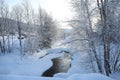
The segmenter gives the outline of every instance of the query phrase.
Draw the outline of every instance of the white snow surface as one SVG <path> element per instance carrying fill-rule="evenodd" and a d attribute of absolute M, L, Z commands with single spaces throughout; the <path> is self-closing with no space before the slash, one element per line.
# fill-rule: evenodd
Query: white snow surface
<path fill-rule="evenodd" d="M 114 80 L 101 74 L 95 73 L 90 73 L 88 74 L 74 74 L 67 79 L 70 80 Z"/>
<path fill-rule="evenodd" d="M 84 68 L 84 64 L 80 64 L 83 59 L 84 57 L 85 59 L 86 54 L 75 54 L 73 55 L 73 59 L 71 63 L 71 67 L 67 73 L 59 73 L 57 74 L 53 77 L 41 77 L 42 73 L 51 67 L 52 65 L 52 61 L 50 60 L 57 57 L 61 57 L 64 55 L 59 53 L 63 50 L 69 51 L 72 49 L 66 48 L 66 47 L 62 45 L 61 47 L 55 47 L 54 45 L 54 49 L 45 50 L 41 50 L 39 53 L 35 53 L 34 55 L 25 56 L 22 60 L 20 59 L 19 50 L 17 49 L 13 52 L 15 53 L 7 54 L 0 56 L 0 80 L 113 80 L 101 74 L 95 73 L 90 73 L 91 71 L 86 68 Z M 18 46 L 17 48 L 19 48 L 18 44 L 17 45 L 18 41 L 16 38 L 16 46 Z M 82 57 L 79 56 L 82 55 Z M 49 53 L 51 54 L 46 54 Z"/>
<path fill-rule="evenodd" d="M 0 80 L 64 80 L 60 78 L 54 78 L 46 77 L 42 77 L 38 76 L 40 77 L 36 76 L 28 76 L 14 75 L 0 75 Z"/>
<path fill-rule="evenodd" d="M 82 53 L 76 53 L 73 55 L 73 59 L 71 63 L 72 66 L 68 71 L 69 74 L 82 73 L 92 73 L 92 71 L 89 66 L 88 68 L 87 65 L 85 61 L 85 58 L 87 58 L 87 54 L 80 52 Z"/>
<path fill-rule="evenodd" d="M 5 74 L 14 75 L 20 75 L 35 76 L 40 76 L 45 70 L 49 69 L 52 65 L 52 63 L 51 59 L 54 58 L 58 57 L 61 55 L 59 54 L 51 54 L 47 55 L 44 57 L 40 59 L 38 58 L 44 55 L 38 53 L 38 55 L 36 52 L 36 56 L 34 53 L 34 56 L 32 56 L 26 57 L 21 60 L 20 59 L 19 55 L 18 55 L 14 53 L 15 54 L 9 54 L 2 56 L 0 56 L 0 74 L 4 74 L 5 76 Z"/>
<path fill-rule="evenodd" d="M 9 79 L 14 80 L 114 80 L 110 78 L 100 74 L 94 73 L 90 73 L 92 74 L 75 74 L 67 78 L 57 78 L 53 77 L 55 78 L 49 77 L 44 77 L 32 76 L 28 76 L 14 75 L 0 75 L 0 80 L 11 80 Z"/>
<path fill-rule="evenodd" d="M 0 80 L 113 80 L 103 75 L 95 73 L 86 74 L 82 74 L 76 73 L 78 74 L 63 73 L 58 73 L 63 75 L 61 77 L 61 75 L 54 77 L 41 77 L 42 73 L 52 66 L 52 62 L 51 59 L 54 58 L 62 56 L 62 54 L 49 54 L 44 57 L 40 59 L 38 58 L 42 56 L 43 56 L 44 52 L 41 53 L 43 54 L 37 53 L 33 55 L 35 56 L 31 56 L 23 58 L 23 60 L 20 60 L 20 59 L 19 55 L 14 53 L 15 54 L 9 54 L 2 56 L 0 56 Z"/>
<path fill-rule="evenodd" d="M 112 78 L 116 80 L 120 80 L 120 73 L 113 73 L 109 76 Z"/>

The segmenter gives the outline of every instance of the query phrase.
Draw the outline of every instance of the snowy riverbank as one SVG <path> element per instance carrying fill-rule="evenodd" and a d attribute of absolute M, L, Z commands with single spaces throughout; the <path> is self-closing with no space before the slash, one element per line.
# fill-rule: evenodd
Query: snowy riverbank
<path fill-rule="evenodd" d="M 54 54 L 50 54 L 46 55 L 47 52 L 45 51 L 41 51 L 41 53 L 37 53 L 32 56 L 26 57 L 22 59 L 24 60 L 20 60 L 20 58 L 18 54 L 18 53 L 11 54 L 7 54 L 3 56 L 0 56 L 0 80 L 11 80 L 9 79 L 14 80 L 79 80 L 77 79 L 82 80 L 89 80 L 87 79 L 92 80 L 113 80 L 103 75 L 95 73 L 85 74 L 76 73 L 77 69 L 78 70 L 77 66 L 78 67 L 76 63 L 76 69 L 75 66 L 72 66 L 68 72 L 69 73 L 59 73 L 57 76 L 53 77 L 41 77 L 42 73 L 48 69 L 52 66 L 52 62 L 51 59 L 62 56 L 64 55 L 59 53 Z M 40 57 L 43 56 L 45 57 L 39 59 L 39 57 Z M 75 59 L 76 58 L 74 54 Z M 66 75 L 69 74 L 68 76 Z M 76 56 L 78 56 L 77 54 Z M 45 55 L 47 56 L 44 56 Z M 60 74 L 62 75 L 59 75 Z"/>

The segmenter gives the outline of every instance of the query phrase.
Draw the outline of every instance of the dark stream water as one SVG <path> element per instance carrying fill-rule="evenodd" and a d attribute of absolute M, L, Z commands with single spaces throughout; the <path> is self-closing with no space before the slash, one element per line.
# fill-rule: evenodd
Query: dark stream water
<path fill-rule="evenodd" d="M 53 64 L 52 67 L 51 67 L 42 74 L 42 76 L 47 77 L 53 77 L 54 75 L 54 74 L 62 72 L 67 72 L 71 65 L 71 60 L 69 56 L 64 56 L 66 57 L 60 58 L 60 57 L 52 59 Z"/>

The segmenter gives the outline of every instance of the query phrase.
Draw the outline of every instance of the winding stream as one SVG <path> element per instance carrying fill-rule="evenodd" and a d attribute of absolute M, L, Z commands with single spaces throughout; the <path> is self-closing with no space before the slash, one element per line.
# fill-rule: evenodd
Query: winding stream
<path fill-rule="evenodd" d="M 60 57 L 52 59 L 53 64 L 52 67 L 51 67 L 42 74 L 42 76 L 47 77 L 53 77 L 54 74 L 62 72 L 67 72 L 71 65 L 71 59 L 69 54 L 64 54 L 64 57 Z"/>

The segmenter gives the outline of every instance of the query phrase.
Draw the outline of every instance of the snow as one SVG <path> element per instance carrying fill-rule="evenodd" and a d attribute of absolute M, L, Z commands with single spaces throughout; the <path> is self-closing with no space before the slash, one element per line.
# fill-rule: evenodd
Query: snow
<path fill-rule="evenodd" d="M 69 77 L 68 80 L 114 80 L 101 74 L 96 73 L 92 73 L 90 74 L 75 74 Z"/>
<path fill-rule="evenodd" d="M 20 75 L 35 76 L 39 76 L 46 70 L 52 66 L 52 62 L 51 59 L 54 58 L 58 57 L 61 55 L 59 54 L 53 54 L 45 55 L 47 56 L 40 59 L 39 58 L 41 55 L 38 57 L 38 53 L 36 58 L 34 54 L 34 56 L 30 56 L 26 58 L 21 61 L 19 55 L 15 54 L 6 54 L 8 55 L 0 56 L 0 74 L 4 74 L 15 75 Z"/>
<path fill-rule="evenodd" d="M 87 54 L 83 52 L 79 53 L 74 53 L 72 57 L 71 67 L 68 71 L 67 73 L 58 73 L 53 76 L 55 77 L 41 77 L 41 76 L 43 73 L 44 72 L 52 66 L 52 62 L 51 59 L 55 58 L 60 57 L 64 58 L 64 54 L 61 54 L 62 51 L 67 51 L 72 53 L 72 50 L 64 45 L 57 47 L 59 46 L 55 46 L 50 49 L 42 50 L 38 53 L 34 53 L 33 55 L 25 56 L 24 56 L 22 60 L 20 59 L 19 48 L 18 44 L 19 42 L 17 38 L 14 40 L 17 47 L 14 52 L 15 53 L 7 54 L 0 56 L 0 80 L 32 80 L 113 80 L 101 74 L 96 73 L 92 73 L 92 71 L 88 68 L 87 68 L 85 64 L 83 64 L 86 58 L 87 60 Z M 115 75 L 110 76 L 113 77 L 115 77 Z M 119 80 L 119 79 L 120 78 L 116 79 Z M 62 43 L 57 43 L 60 44 Z"/>
<path fill-rule="evenodd" d="M 72 66 L 68 71 L 69 74 L 80 73 L 92 73 L 92 71 L 88 66 L 87 68 L 87 63 L 85 61 L 86 57 L 87 59 L 87 54 L 80 52 L 82 53 L 74 53 L 73 57 L 72 55 L 73 61 L 72 59 L 71 66 Z"/>
<path fill-rule="evenodd" d="M 113 73 L 109 76 L 112 78 L 116 80 L 120 80 L 120 73 Z"/>
<path fill-rule="evenodd" d="M 81 69 L 77 67 L 79 66 L 74 67 L 73 65 L 68 72 L 69 73 L 59 73 L 57 74 L 53 77 L 41 77 L 42 73 L 52 66 L 52 62 L 51 59 L 58 57 L 62 57 L 64 55 L 62 54 L 50 54 L 46 55 L 46 51 L 41 51 L 41 53 L 36 53 L 32 56 L 26 57 L 24 57 L 21 61 L 19 55 L 14 53 L 15 54 L 7 54 L 3 56 L 0 56 L 0 80 L 11 80 L 9 79 L 14 80 L 113 80 L 101 74 L 94 73 L 84 74 L 82 73 L 84 72 L 79 73 L 79 70 L 77 74 L 77 72 L 78 68 L 80 71 Z M 74 60 L 76 60 L 79 54 L 77 54 L 73 56 L 73 63 L 74 61 L 76 64 L 74 65 L 77 65 L 77 61 L 75 62 Z M 45 57 L 42 58 L 38 58 L 42 56 L 43 56 Z"/>
<path fill-rule="evenodd" d="M 60 78 L 55 78 L 43 77 L 30 76 L 26 76 L 14 75 L 0 75 L 0 80 L 11 80 L 9 79 L 14 80 L 64 80 Z"/>
<path fill-rule="evenodd" d="M 67 73 L 58 73 L 54 75 L 54 77 L 61 78 L 67 78 L 71 75 Z"/>
<path fill-rule="evenodd" d="M 75 74 L 67 78 L 59 78 L 53 77 L 55 78 L 47 77 L 41 77 L 31 76 L 27 76 L 13 75 L 0 75 L 0 80 L 11 80 L 9 79 L 14 80 L 112 80 L 114 79 L 110 79 L 110 78 L 100 74 L 94 73 L 90 73 L 92 74 Z"/>
<path fill-rule="evenodd" d="M 49 49 L 46 51 L 50 54 L 51 53 L 60 53 L 64 51 L 70 52 L 72 51 L 68 48 L 55 48 L 51 49 Z"/>

